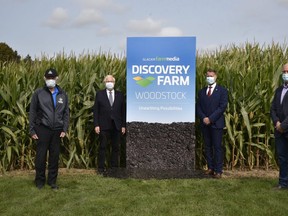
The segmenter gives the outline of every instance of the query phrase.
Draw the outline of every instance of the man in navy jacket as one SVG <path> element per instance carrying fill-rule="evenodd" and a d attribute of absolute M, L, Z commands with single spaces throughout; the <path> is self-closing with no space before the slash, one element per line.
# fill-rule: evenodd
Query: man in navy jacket
<path fill-rule="evenodd" d="M 105 170 L 105 162 L 106 148 L 109 140 L 111 140 L 112 151 L 111 156 L 111 167 L 115 168 L 119 166 L 119 149 L 121 134 L 125 134 L 126 130 L 126 111 L 125 100 L 123 94 L 119 91 L 114 90 L 115 78 L 111 75 L 107 75 L 104 80 L 105 85 L 106 89 L 97 92 L 94 105 L 94 121 L 95 133 L 100 135 L 100 143 L 98 151 L 98 172 L 102 174 Z"/>
<path fill-rule="evenodd" d="M 206 80 L 208 85 L 199 91 L 197 105 L 196 109 L 197 111 L 197 115 L 200 119 L 200 125 L 204 140 L 205 144 L 205 153 L 208 167 L 207 174 L 212 175 L 216 178 L 221 178 L 223 170 L 223 156 L 222 143 L 223 129 L 225 125 L 224 113 L 226 109 L 228 101 L 228 94 L 227 90 L 223 87 L 216 84 L 217 74 L 216 70 L 209 69 L 206 73 Z"/>
<path fill-rule="evenodd" d="M 288 87 L 288 63 L 283 66 L 282 73 L 283 85 L 277 88 L 274 97 L 271 107 L 271 113 L 270 111 L 271 116 L 275 129 L 275 137 L 276 151 L 278 156 L 279 172 L 279 182 L 275 189 L 288 189 L 288 93 L 287 95 Z"/>

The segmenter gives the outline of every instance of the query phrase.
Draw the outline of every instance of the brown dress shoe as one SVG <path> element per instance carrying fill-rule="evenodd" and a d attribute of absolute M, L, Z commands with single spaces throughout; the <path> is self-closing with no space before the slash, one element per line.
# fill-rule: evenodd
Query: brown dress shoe
<path fill-rule="evenodd" d="M 288 190 L 288 187 L 284 187 L 280 185 L 276 185 L 278 186 L 273 187 L 273 190 Z"/>
<path fill-rule="evenodd" d="M 205 174 L 208 175 L 214 175 L 214 171 L 210 169 L 209 169 L 205 171 Z"/>
<path fill-rule="evenodd" d="M 222 178 L 222 174 L 220 173 L 215 173 L 214 178 L 219 179 L 221 179 Z"/>

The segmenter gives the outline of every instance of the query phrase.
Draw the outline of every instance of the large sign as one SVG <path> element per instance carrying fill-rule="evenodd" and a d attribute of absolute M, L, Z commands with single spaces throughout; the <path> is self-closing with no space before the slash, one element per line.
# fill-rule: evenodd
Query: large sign
<path fill-rule="evenodd" d="M 196 38 L 194 37 L 129 37 L 127 40 L 127 122 L 169 123 L 176 122 L 195 122 L 195 86 Z"/>

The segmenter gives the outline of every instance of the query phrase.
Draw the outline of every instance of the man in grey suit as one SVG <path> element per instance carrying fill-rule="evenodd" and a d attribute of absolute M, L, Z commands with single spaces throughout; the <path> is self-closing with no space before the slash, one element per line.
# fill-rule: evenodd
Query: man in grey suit
<path fill-rule="evenodd" d="M 105 162 L 106 148 L 109 140 L 111 140 L 112 151 L 111 156 L 111 167 L 116 169 L 119 165 L 119 157 L 120 141 L 121 135 L 125 134 L 126 130 L 126 109 L 124 95 L 120 91 L 114 90 L 115 78 L 111 75 L 107 75 L 104 79 L 106 89 L 97 92 L 94 105 L 94 125 L 95 133 L 100 135 L 100 143 L 98 151 L 98 171 L 101 175 L 106 171 Z"/>
<path fill-rule="evenodd" d="M 274 97 L 271 107 L 271 111 L 270 112 L 271 116 L 275 129 L 274 131 L 275 137 L 276 150 L 278 158 L 279 170 L 279 182 L 275 189 L 288 189 L 288 93 L 287 95 L 288 87 L 288 63 L 282 67 L 282 73 L 283 85 L 277 88 Z"/>

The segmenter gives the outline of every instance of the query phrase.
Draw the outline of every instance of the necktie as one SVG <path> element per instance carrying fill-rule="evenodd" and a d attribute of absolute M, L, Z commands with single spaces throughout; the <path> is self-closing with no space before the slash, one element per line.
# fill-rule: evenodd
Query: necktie
<path fill-rule="evenodd" d="M 109 100 L 111 107 L 113 104 L 113 102 L 112 91 L 109 91 Z"/>
<path fill-rule="evenodd" d="M 209 88 L 207 96 L 209 96 L 207 97 L 211 96 L 211 91 L 212 87 L 211 86 L 207 87 Z"/>

